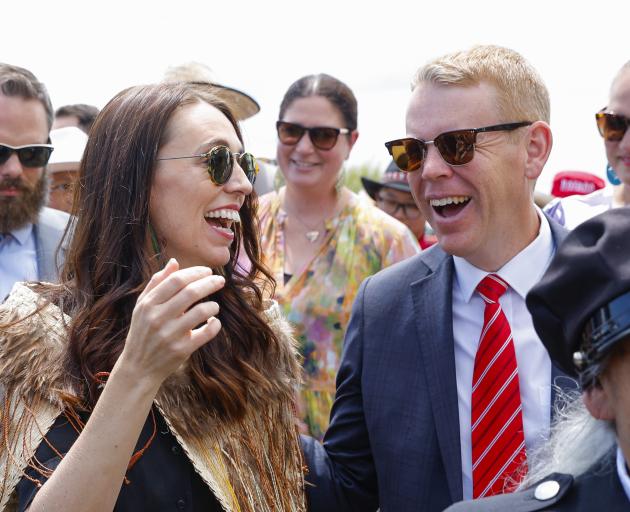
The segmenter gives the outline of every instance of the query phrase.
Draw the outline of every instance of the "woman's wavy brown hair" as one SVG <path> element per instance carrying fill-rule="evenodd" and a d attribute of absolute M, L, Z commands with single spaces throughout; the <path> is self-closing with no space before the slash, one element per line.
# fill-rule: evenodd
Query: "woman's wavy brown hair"
<path fill-rule="evenodd" d="M 176 109 L 197 102 L 205 102 L 217 108 L 228 118 L 241 141 L 242 137 L 236 121 L 226 105 L 210 93 L 186 84 L 161 84 L 129 88 L 116 95 L 100 113 L 93 125 L 81 165 L 78 191 L 75 199 L 77 219 L 65 263 L 62 282 L 53 299 L 72 319 L 69 328 L 69 375 L 79 381 L 86 406 L 93 407 L 99 395 L 99 372 L 110 372 L 123 349 L 137 297 L 155 271 L 159 269 L 163 247 L 158 243 L 158 255 L 152 245 L 149 212 L 150 195 L 157 153 L 164 141 L 167 125 Z M 219 303 L 222 328 L 218 336 L 193 354 L 190 361 L 190 378 L 209 411 L 221 418 L 238 420 L 244 416 L 249 388 L 272 393 L 286 386 L 275 361 L 280 342 L 268 325 L 263 313 L 263 296 L 270 292 L 261 288 L 263 282 L 273 287 L 273 279 L 261 262 L 256 212 L 257 202 L 255 195 L 249 194 L 240 212 L 241 224 L 234 224 L 235 240 L 230 249 L 231 259 L 225 266 L 213 270 L 226 278 L 225 287 L 211 298 Z M 244 251 L 251 263 L 247 270 L 236 264 L 239 251 Z"/>

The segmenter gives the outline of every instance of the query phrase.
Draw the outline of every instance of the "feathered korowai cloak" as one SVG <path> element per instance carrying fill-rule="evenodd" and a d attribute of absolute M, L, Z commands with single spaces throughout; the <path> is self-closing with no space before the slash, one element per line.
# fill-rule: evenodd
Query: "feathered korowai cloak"
<path fill-rule="evenodd" d="M 305 511 L 304 483 L 301 451 L 290 398 L 273 396 L 260 390 L 250 390 L 248 412 L 243 420 L 229 423 L 218 419 L 208 411 L 204 413 L 195 401 L 197 395 L 183 370 L 165 380 L 154 402 L 197 471 L 227 512 Z M 67 348 L 66 326 L 70 320 L 55 305 L 44 303 L 40 296 L 24 285 L 16 285 L 11 295 L 0 308 L 0 323 L 5 324 L 17 319 L 24 319 L 39 308 L 36 313 L 0 333 L 0 398 L 2 402 L 0 430 L 0 511 L 15 509 L 15 489 L 43 437 L 64 409 L 63 395 L 78 396 L 63 367 Z M 282 349 L 277 365 L 283 369 L 291 388 L 298 384 L 300 372 L 295 345 L 288 326 L 275 303 L 270 303 L 266 315 L 270 325 L 280 340 Z"/>

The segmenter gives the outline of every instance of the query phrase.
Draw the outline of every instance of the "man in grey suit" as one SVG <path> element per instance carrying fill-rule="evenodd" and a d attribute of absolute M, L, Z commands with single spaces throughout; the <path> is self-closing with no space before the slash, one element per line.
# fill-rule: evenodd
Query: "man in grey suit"
<path fill-rule="evenodd" d="M 4 300 L 15 281 L 35 280 L 52 281 L 57 279 L 62 256 L 57 250 L 69 218 L 67 214 L 49 209 L 44 206 L 48 189 L 45 167 L 53 150 L 48 140 L 53 118 L 52 106 L 46 89 L 30 71 L 16 66 L 0 63 L 0 301 Z"/>
<path fill-rule="evenodd" d="M 494 46 L 481 46 L 435 59 L 420 69 L 414 78 L 406 119 L 407 137 L 385 143 L 396 164 L 407 173 L 415 201 L 436 232 L 439 244 L 366 280 L 359 290 L 346 336 L 331 423 L 322 446 L 307 437 L 302 440 L 309 471 L 307 488 L 310 511 L 368 511 L 380 508 L 382 512 L 439 511 L 454 502 L 509 491 L 527 470 L 527 453 L 548 435 L 552 405 L 552 386 L 558 374 L 535 331 L 525 305 L 525 296 L 547 267 L 565 230 L 549 221 L 533 202 L 534 183 L 542 171 L 552 147 L 547 89 L 535 70 L 516 51 Z"/>

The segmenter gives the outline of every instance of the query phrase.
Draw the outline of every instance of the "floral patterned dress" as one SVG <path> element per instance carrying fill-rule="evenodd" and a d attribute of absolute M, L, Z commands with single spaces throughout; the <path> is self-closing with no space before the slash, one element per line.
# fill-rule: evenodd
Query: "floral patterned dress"
<path fill-rule="evenodd" d="M 300 407 L 304 414 L 303 420 L 312 436 L 321 439 L 327 428 L 335 391 L 335 380 L 339 366 L 345 330 L 348 323 L 354 298 L 362 281 L 379 270 L 419 252 L 420 248 L 417 240 L 406 226 L 366 201 L 353 194 L 350 200 L 338 216 L 326 222 L 326 238 L 319 251 L 301 273 L 292 275 L 285 284 L 284 280 L 285 260 L 284 224 L 287 217 L 276 192 L 261 197 L 259 210 L 263 252 L 266 264 L 271 270 L 277 282 L 275 299 L 279 302 L 289 321 L 293 324 L 303 357 L 305 384 L 302 394 Z"/>

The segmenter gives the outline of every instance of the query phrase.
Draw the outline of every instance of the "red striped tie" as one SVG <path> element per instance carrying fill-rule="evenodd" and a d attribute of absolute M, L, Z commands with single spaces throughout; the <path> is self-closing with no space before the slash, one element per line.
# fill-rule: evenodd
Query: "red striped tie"
<path fill-rule="evenodd" d="M 471 421 L 472 433 L 473 499 L 511 491 L 527 472 L 524 463 L 526 458 L 517 362 L 510 326 L 500 306 L 499 297 L 508 289 L 508 284 L 496 274 L 489 274 L 477 285 L 477 291 L 485 301 L 484 322 L 475 359 L 472 388 Z"/>

